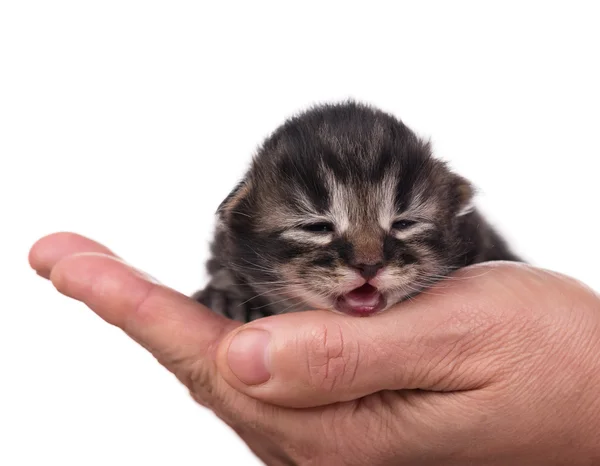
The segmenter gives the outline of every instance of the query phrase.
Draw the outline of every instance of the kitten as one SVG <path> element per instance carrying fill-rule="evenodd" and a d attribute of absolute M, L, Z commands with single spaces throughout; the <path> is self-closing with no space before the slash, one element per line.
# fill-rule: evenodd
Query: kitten
<path fill-rule="evenodd" d="M 356 316 L 370 316 L 416 294 L 458 269 L 479 262 L 500 260 L 521 261 L 472 205 L 473 188 L 467 180 L 451 172 L 444 163 L 432 157 L 429 145 L 393 116 L 363 104 L 351 102 L 317 106 L 286 121 L 263 143 L 244 178 L 217 209 L 218 222 L 207 269 L 212 278 L 206 288 L 194 294 L 193 298 L 225 316 L 247 322 L 267 315 L 312 309 L 328 309 Z"/>

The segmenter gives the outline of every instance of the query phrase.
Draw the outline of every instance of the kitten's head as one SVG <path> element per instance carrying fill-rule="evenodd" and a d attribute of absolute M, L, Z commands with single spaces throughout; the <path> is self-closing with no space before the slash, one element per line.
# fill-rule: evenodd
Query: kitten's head
<path fill-rule="evenodd" d="M 220 227 L 226 236 L 228 265 L 259 293 L 268 298 L 276 312 L 310 309 L 331 309 L 354 315 L 369 315 L 382 310 L 423 289 L 455 268 L 461 245 L 457 233 L 460 217 L 469 213 L 472 190 L 467 181 L 449 171 L 445 164 L 431 157 L 429 146 L 397 119 L 376 109 L 353 103 L 317 107 L 290 119 L 268 138 L 258 152 L 246 177 L 223 202 L 219 209 Z"/>

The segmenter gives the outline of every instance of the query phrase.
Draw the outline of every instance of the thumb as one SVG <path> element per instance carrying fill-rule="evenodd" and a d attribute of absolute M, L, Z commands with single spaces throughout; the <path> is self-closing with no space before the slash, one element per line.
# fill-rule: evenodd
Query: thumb
<path fill-rule="evenodd" d="M 463 271 L 413 300 L 401 304 L 379 315 L 367 318 L 350 317 L 326 311 L 313 311 L 273 316 L 255 321 L 236 329 L 221 342 L 217 355 L 217 367 L 227 382 L 238 390 L 257 399 L 284 406 L 309 407 L 356 399 L 383 390 L 417 389 L 439 391 L 471 390 L 492 383 L 503 371 L 499 370 L 511 344 L 510 335 L 516 321 L 521 321 L 519 337 L 523 339 L 522 318 L 531 307 L 519 290 L 530 290 L 535 282 L 541 287 L 543 281 L 533 269 L 520 265 L 480 265 Z"/>

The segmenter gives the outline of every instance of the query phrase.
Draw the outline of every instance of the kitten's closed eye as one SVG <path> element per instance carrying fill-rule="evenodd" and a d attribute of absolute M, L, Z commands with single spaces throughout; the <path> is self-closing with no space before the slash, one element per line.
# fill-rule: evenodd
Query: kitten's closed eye
<path fill-rule="evenodd" d="M 403 219 L 404 220 L 399 220 L 394 222 L 392 225 L 392 229 L 399 231 L 407 230 L 408 229 L 417 224 L 417 222 L 416 221 Z"/>
<path fill-rule="evenodd" d="M 327 222 L 318 222 L 316 223 L 306 224 L 301 226 L 300 228 L 305 231 L 309 232 L 318 233 L 330 233 L 335 231 L 334 224 Z"/>

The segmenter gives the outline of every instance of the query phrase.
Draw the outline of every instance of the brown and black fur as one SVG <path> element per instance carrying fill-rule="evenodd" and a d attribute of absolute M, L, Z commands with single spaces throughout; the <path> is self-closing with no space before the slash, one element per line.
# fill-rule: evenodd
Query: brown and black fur
<path fill-rule="evenodd" d="M 308 309 L 331 308 L 337 296 L 348 291 L 352 270 L 365 264 L 378 264 L 387 268 L 380 282 L 388 297 L 388 307 L 418 293 L 459 268 L 481 262 L 502 260 L 521 261 L 472 205 L 473 189 L 468 181 L 450 171 L 446 165 L 432 157 L 430 146 L 392 115 L 362 104 L 347 102 L 315 107 L 288 120 L 263 143 L 244 178 L 219 207 L 216 233 L 207 267 L 212 281 L 193 297 L 214 310 L 234 319 L 246 321 L 273 314 Z"/>

